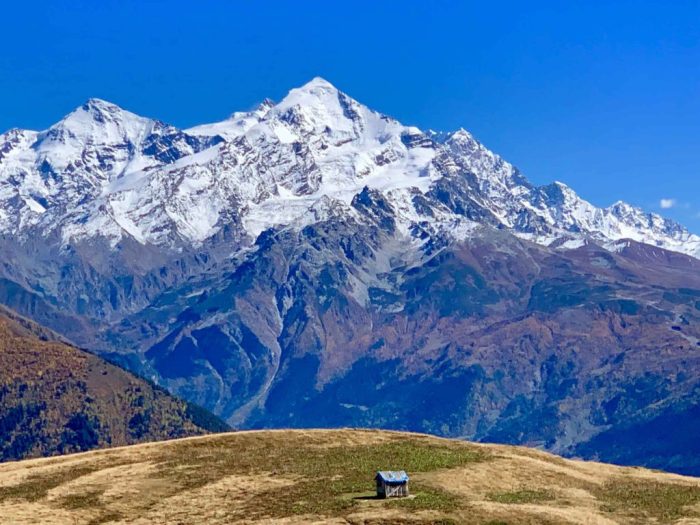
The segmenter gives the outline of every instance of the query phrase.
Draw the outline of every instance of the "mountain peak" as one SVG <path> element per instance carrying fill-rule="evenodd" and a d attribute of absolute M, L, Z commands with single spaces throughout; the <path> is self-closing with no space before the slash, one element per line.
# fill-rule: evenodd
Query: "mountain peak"
<path fill-rule="evenodd" d="M 119 106 L 111 102 L 95 97 L 91 97 L 81 106 L 85 111 L 92 110 L 112 110 L 117 109 L 122 110 Z"/>
<path fill-rule="evenodd" d="M 116 104 L 99 98 L 89 98 L 86 102 L 69 114 L 66 118 L 70 118 L 79 114 L 88 114 L 94 121 L 102 122 L 106 119 L 111 119 L 118 118 L 125 115 L 130 115 L 137 116 L 128 112 Z"/>
<path fill-rule="evenodd" d="M 153 129 L 156 122 L 125 110 L 117 105 L 98 98 L 91 98 L 39 135 L 34 148 L 42 162 L 46 161 L 56 173 L 66 169 L 77 158 L 81 158 L 88 149 L 92 152 L 89 156 L 99 166 L 98 170 L 108 178 L 125 167 L 130 156 L 129 145 L 135 145 Z M 107 156 L 112 156 L 109 163 L 103 161 Z M 108 150 L 116 146 L 117 150 Z"/>
<path fill-rule="evenodd" d="M 566 184 L 560 181 L 556 180 L 550 184 L 554 185 L 561 190 L 559 191 L 566 192 L 572 192 L 573 190 Z"/>
<path fill-rule="evenodd" d="M 451 144 L 460 147 L 467 147 L 472 148 L 477 146 L 480 144 L 478 142 L 470 132 L 463 128 L 458 128 L 460 129 L 448 133 L 444 135 L 444 143 Z"/>
<path fill-rule="evenodd" d="M 567 185 L 559 181 L 555 181 L 547 185 L 540 187 L 541 191 L 546 195 L 551 205 L 559 205 L 566 204 L 571 205 L 577 203 L 581 200 L 575 192 Z"/>
<path fill-rule="evenodd" d="M 460 128 L 451 133 L 451 134 L 450 138 L 457 139 L 466 139 L 471 140 L 474 138 L 472 134 L 464 128 L 460 126 Z"/>
<path fill-rule="evenodd" d="M 257 106 L 256 111 L 264 111 L 268 110 L 273 107 L 274 107 L 275 103 L 272 99 L 268 98 L 266 98 Z"/>
<path fill-rule="evenodd" d="M 148 124 L 151 120 L 130 112 L 111 102 L 97 98 L 91 98 L 48 129 L 54 131 L 65 130 L 76 136 L 93 136 L 99 130 L 107 127 L 116 128 L 140 128 Z"/>
<path fill-rule="evenodd" d="M 380 118 L 377 114 L 370 116 L 373 112 L 355 100 L 340 91 L 327 81 L 320 77 L 316 77 L 300 87 L 293 89 L 275 106 L 271 109 L 269 115 L 306 134 L 317 133 L 327 136 L 333 130 L 336 139 L 342 140 L 357 136 L 363 126 L 359 123 L 366 118 Z"/>
<path fill-rule="evenodd" d="M 336 87 L 325 79 L 319 76 L 316 76 L 301 87 L 296 89 L 307 91 L 311 91 L 320 89 L 322 90 L 339 91 Z"/>
<path fill-rule="evenodd" d="M 626 214 L 638 211 L 635 207 L 628 203 L 621 200 L 618 200 L 609 207 L 608 209 L 617 214 Z"/>
<path fill-rule="evenodd" d="M 329 82 L 320 77 L 315 77 L 305 84 L 297 88 L 291 89 L 281 102 L 276 107 L 280 109 L 286 109 L 295 105 L 313 106 L 321 104 L 324 105 L 329 102 L 336 101 L 340 93 L 338 89 Z"/>

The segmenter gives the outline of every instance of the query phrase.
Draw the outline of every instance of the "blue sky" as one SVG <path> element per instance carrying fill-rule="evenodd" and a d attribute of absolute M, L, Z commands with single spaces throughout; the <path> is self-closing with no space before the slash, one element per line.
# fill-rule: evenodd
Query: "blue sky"
<path fill-rule="evenodd" d="M 105 98 L 133 111 L 181 126 L 222 119 L 235 110 L 248 109 L 265 97 L 279 99 L 290 89 L 319 74 L 364 104 L 420 127 L 446 130 L 463 127 L 521 169 L 535 184 L 561 180 L 598 206 L 622 199 L 676 219 L 700 233 L 700 0 L 649 1 L 639 0 L 544 2 L 477 2 L 396 0 L 341 2 L 317 1 L 99 1 L 9 3 L 4 5 L 0 25 L 0 131 L 16 126 L 42 130 L 90 97 Z"/>

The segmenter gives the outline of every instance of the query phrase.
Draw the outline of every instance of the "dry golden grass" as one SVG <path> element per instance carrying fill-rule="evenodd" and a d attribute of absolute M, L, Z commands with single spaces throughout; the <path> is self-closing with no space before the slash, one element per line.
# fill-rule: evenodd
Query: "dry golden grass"
<path fill-rule="evenodd" d="M 0 465 L 0 522 L 4 524 L 135 524 L 324 523 L 387 524 L 391 523 L 440 524 L 579 524 L 700 523 L 700 480 L 648 470 L 566 460 L 526 448 L 474 444 L 415 434 L 361 430 L 283 430 L 223 434 L 90 452 L 57 458 L 30 460 Z M 402 468 L 410 471 L 412 498 L 399 500 L 373 500 L 373 472 L 380 468 Z"/>

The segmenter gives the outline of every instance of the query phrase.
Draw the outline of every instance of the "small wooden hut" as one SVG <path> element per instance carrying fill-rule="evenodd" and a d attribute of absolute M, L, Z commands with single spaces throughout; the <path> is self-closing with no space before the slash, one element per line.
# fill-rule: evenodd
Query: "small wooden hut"
<path fill-rule="evenodd" d="M 409 478 L 406 472 L 402 470 L 403 471 L 378 471 L 375 477 L 377 494 L 377 498 L 405 497 L 409 495 L 409 489 L 408 484 Z"/>

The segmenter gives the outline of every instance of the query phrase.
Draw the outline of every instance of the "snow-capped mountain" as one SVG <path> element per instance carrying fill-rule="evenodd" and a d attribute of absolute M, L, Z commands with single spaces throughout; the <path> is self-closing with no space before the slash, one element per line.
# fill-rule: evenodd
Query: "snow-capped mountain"
<path fill-rule="evenodd" d="M 695 435 L 700 392 L 700 238 L 674 222 L 622 203 L 598 209 L 560 182 L 534 187 L 515 167 L 487 149 L 466 131 L 438 132 L 407 126 L 369 109 L 318 77 L 275 104 L 266 100 L 252 111 L 235 113 L 227 120 L 183 130 L 138 116 L 101 100 L 91 100 L 44 132 L 12 130 L 0 136 L 0 301 L 85 347 L 104 354 L 183 397 L 208 408 L 237 427 L 308 426 L 378 426 L 541 446 L 558 452 L 676 469 L 680 457 L 687 472 L 700 472 L 696 451 L 679 442 L 654 439 L 672 429 L 679 436 Z M 634 444 L 622 452 L 616 444 L 630 434 Z"/>
<path fill-rule="evenodd" d="M 127 174 L 154 166 L 165 165 L 209 147 L 219 139 L 193 137 L 161 122 L 140 117 L 102 100 L 91 99 L 44 132 L 12 130 L 0 136 L 3 151 L 0 164 L 0 231 L 20 236 L 37 233 L 44 236 L 59 229 L 65 239 L 103 235 L 119 236 L 128 233 L 129 224 L 121 224 L 118 209 L 113 208 L 105 197 L 110 191 L 110 185 Z"/>
<path fill-rule="evenodd" d="M 140 117 L 104 101 L 92 99 L 44 132 L 12 130 L 0 136 L 0 232 L 19 237 L 59 237 L 62 244 L 101 238 L 114 248 L 124 239 L 178 250 L 200 246 L 225 228 L 237 230 L 242 245 L 248 244 L 267 228 L 283 225 L 302 227 L 319 219 L 320 208 L 331 206 L 352 215 L 351 201 L 366 187 L 383 193 L 399 228 L 408 235 L 418 227 L 463 239 L 475 223 L 504 227 L 522 237 L 544 245 L 575 247 L 590 240 L 615 249 L 615 241 L 629 239 L 699 257 L 700 239 L 672 221 L 622 203 L 599 209 L 577 196 L 574 191 L 559 182 L 535 188 L 513 166 L 484 147 L 465 130 L 439 134 L 405 126 L 360 104 L 319 77 L 290 93 L 277 105 L 267 100 L 253 111 L 235 113 L 227 120 L 182 131 L 157 121 Z"/>

